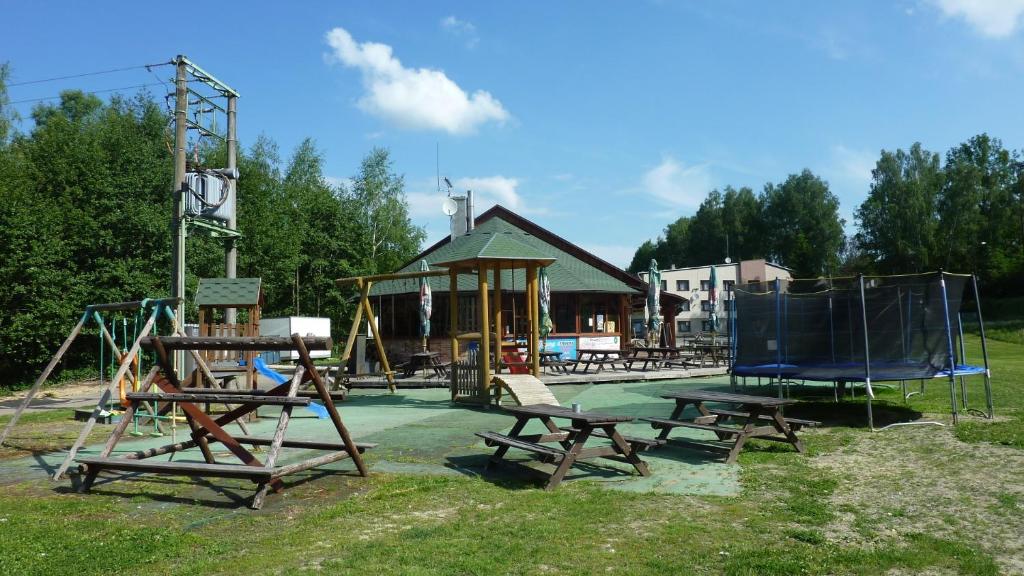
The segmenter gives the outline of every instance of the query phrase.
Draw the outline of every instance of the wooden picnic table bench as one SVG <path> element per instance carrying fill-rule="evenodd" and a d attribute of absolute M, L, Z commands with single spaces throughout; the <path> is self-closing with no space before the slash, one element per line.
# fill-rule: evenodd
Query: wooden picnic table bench
<path fill-rule="evenodd" d="M 781 410 L 784 406 L 794 403 L 794 400 L 703 390 L 675 391 L 661 396 L 677 403 L 669 418 L 642 418 L 651 424 L 652 428 L 661 429 L 657 439 L 669 441 L 669 435 L 673 429 L 679 427 L 709 431 L 714 433 L 719 441 L 730 443 L 726 463 L 734 463 L 748 439 L 756 438 L 789 443 L 799 452 L 803 453 L 806 449 L 794 432 L 804 426 L 817 426 L 818 422 L 808 420 L 784 417 Z M 700 415 L 692 420 L 681 420 L 685 407 L 693 405 Z M 707 407 L 708 402 L 732 405 L 737 409 Z M 689 440 L 671 439 L 671 441 L 689 444 L 696 443 Z M 705 448 L 708 444 L 697 443 Z"/>
<path fill-rule="evenodd" d="M 679 357 L 680 349 L 675 347 L 655 347 L 645 346 L 634 348 L 625 362 L 625 366 L 629 369 L 633 369 L 633 365 L 637 362 L 643 361 L 643 365 L 642 369 L 646 371 L 649 364 L 655 369 L 665 366 L 672 360 Z"/>
<path fill-rule="evenodd" d="M 616 349 L 611 350 L 605 349 L 577 349 L 577 359 L 573 370 L 574 374 L 582 364 L 584 367 L 582 372 L 587 373 L 591 365 L 596 365 L 598 369 L 594 372 L 599 372 L 603 369 L 604 365 L 610 365 L 614 369 L 616 364 L 622 364 L 623 368 L 627 368 L 625 359 L 623 358 L 620 350 Z"/>
<path fill-rule="evenodd" d="M 417 370 L 422 369 L 426 370 L 431 369 L 436 377 L 443 378 L 448 376 L 447 365 L 442 363 L 441 364 L 439 352 L 423 351 L 412 355 L 404 367 L 404 374 L 407 378 L 413 376 Z"/>
<path fill-rule="evenodd" d="M 498 447 L 487 466 L 499 464 L 510 447 L 534 453 L 544 462 L 558 464 L 544 487 L 548 490 L 557 487 L 574 463 L 583 459 L 606 458 L 628 462 L 643 476 L 651 475 L 646 464 L 639 457 L 633 445 L 616 430 L 618 423 L 634 421 L 634 417 L 608 414 L 589 411 L 575 412 L 570 408 L 549 404 L 536 404 L 525 406 L 507 406 L 502 408 L 516 417 L 517 421 L 507 435 L 494 432 L 480 432 L 475 435 L 484 439 L 486 445 Z M 540 419 L 547 429 L 546 433 L 525 435 L 521 433 L 531 419 Z M 592 436 L 611 440 L 611 446 L 584 447 L 586 443 Z M 563 429 L 553 423 L 554 418 L 571 420 L 571 426 Z M 560 447 L 547 446 L 556 441 Z"/>

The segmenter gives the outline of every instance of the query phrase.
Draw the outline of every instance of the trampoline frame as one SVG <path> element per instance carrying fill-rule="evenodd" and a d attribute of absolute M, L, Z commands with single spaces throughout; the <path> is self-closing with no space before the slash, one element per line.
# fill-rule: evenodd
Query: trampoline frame
<path fill-rule="evenodd" d="M 790 380 L 833 382 L 837 389 L 839 383 L 863 382 L 867 393 L 867 417 L 870 430 L 875 430 L 872 401 L 874 397 L 872 382 L 900 382 L 904 401 L 913 395 L 923 392 L 925 379 L 948 378 L 952 419 L 955 425 L 959 419 L 957 387 L 959 377 L 960 403 L 963 413 L 975 413 L 990 419 L 995 416 L 991 386 L 991 374 L 977 279 L 976 275 L 970 274 L 982 347 L 983 366 L 975 367 L 966 364 L 966 350 L 963 337 L 963 323 L 959 310 L 956 317 L 956 326 L 959 339 L 959 365 L 949 308 L 949 302 L 946 281 L 946 276 L 959 276 L 939 270 L 937 274 L 942 298 L 946 351 L 944 367 L 929 378 L 908 378 L 921 380 L 921 391 L 907 393 L 906 379 L 886 377 L 884 369 L 877 370 L 873 379 L 872 368 L 882 368 L 871 364 L 864 274 L 858 275 L 857 280 L 862 314 L 861 319 L 864 336 L 864 352 L 863 373 L 856 376 L 807 378 L 802 375 L 791 375 Z M 780 279 L 776 278 L 774 283 L 776 326 L 776 363 L 759 366 L 740 367 L 739 376 L 774 377 L 780 399 L 782 396 L 786 365 L 782 364 L 782 328 L 788 314 L 788 301 L 783 305 Z M 734 287 L 729 288 L 729 298 L 733 303 L 729 308 L 731 350 L 729 364 L 731 388 L 736 389 L 738 340 L 739 323 L 736 314 Z M 986 410 L 971 409 L 968 403 L 965 376 L 982 375 L 984 379 Z M 827 278 L 830 292 L 828 298 L 830 342 L 833 364 L 836 360 L 835 353 L 832 289 L 833 279 Z M 907 338 L 913 336 L 903 328 L 902 294 L 898 292 L 897 298 L 900 320 L 901 344 L 906 360 Z M 941 424 L 937 422 L 918 421 L 896 423 L 883 428 L 913 424 Z M 912 306 L 907 304 L 908 324 Z M 908 291 L 908 302 L 912 294 Z"/>

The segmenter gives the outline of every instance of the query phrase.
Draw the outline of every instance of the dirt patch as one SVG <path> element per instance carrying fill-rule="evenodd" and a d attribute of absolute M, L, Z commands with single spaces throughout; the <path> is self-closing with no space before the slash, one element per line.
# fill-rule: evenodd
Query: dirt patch
<path fill-rule="evenodd" d="M 1003 569 L 1009 573 L 1024 574 L 1024 482 L 1019 474 L 1024 468 L 1024 451 L 1009 447 L 980 443 L 964 443 L 957 440 L 951 428 L 922 427 L 867 433 L 850 445 L 813 459 L 811 466 L 825 469 L 839 477 L 841 482 L 830 498 L 837 517 L 826 527 L 825 534 L 830 540 L 862 546 L 880 540 L 902 539 L 906 534 L 925 533 L 938 537 L 976 543 L 994 556 Z"/>

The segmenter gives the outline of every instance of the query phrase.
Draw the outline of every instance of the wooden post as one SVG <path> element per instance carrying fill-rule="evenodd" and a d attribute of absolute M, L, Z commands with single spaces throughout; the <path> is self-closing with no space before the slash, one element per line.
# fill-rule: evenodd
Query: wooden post
<path fill-rule="evenodd" d="M 502 353 L 503 331 L 502 308 L 502 293 L 501 268 L 499 263 L 494 270 L 494 302 L 493 300 L 494 331 L 496 335 L 495 350 L 496 348 L 496 368 L 501 365 L 498 359 Z"/>
<path fill-rule="evenodd" d="M 529 264 L 527 271 L 528 278 L 527 283 L 529 288 L 527 295 L 531 303 L 530 332 L 530 339 L 532 348 L 531 355 L 531 366 L 532 372 L 535 377 L 540 377 L 540 330 L 539 287 L 538 270 L 536 264 Z"/>
<path fill-rule="evenodd" d="M 11 419 L 0 435 L 0 446 L 4 442 L 23 412 L 28 406 L 69 348 L 72 343 L 77 337 L 84 325 L 90 316 L 90 310 L 88 307 L 85 312 L 33 385 L 26 397 L 16 410 Z"/>
<path fill-rule="evenodd" d="M 526 359 L 527 361 L 534 356 L 534 340 L 531 336 L 534 332 L 534 298 L 530 298 L 530 285 L 529 276 L 531 270 L 537 275 L 536 269 L 532 269 L 527 263 L 526 268 L 526 285 L 523 291 L 523 301 L 526 305 L 526 333 L 522 335 L 526 342 Z"/>
<path fill-rule="evenodd" d="M 84 426 L 75 442 L 70 449 L 64 461 L 53 474 L 53 480 L 59 480 L 63 475 L 72 462 L 94 426 L 97 418 L 109 400 L 113 386 L 108 384 L 101 397 L 91 414 L 89 419 Z M 139 354 L 142 339 L 148 336 L 157 320 L 161 306 L 157 305 L 154 309 L 144 326 L 137 336 L 132 346 L 125 356 L 129 358 Z M 130 366 L 130 362 L 121 362 L 117 372 L 110 382 L 114 383 L 124 376 Z"/>
<path fill-rule="evenodd" d="M 394 374 L 391 370 L 384 347 L 383 342 L 377 327 L 368 295 L 372 282 L 366 281 L 364 285 L 365 287 L 362 293 L 361 300 L 361 304 L 367 316 L 371 331 L 374 337 L 376 348 L 385 374 L 388 381 L 388 387 L 391 392 L 395 392 Z"/>
<path fill-rule="evenodd" d="M 357 284 L 360 290 L 360 303 L 357 307 L 355 313 L 351 330 L 346 340 L 346 343 L 339 361 L 339 374 L 342 374 L 345 366 L 351 355 L 352 349 L 359 331 L 363 311 L 362 300 L 368 299 L 368 287 L 362 285 L 362 281 Z"/>
<path fill-rule="evenodd" d="M 489 319 L 487 265 L 483 262 L 478 260 L 477 268 L 478 272 L 479 314 L 481 328 L 480 332 L 481 336 L 479 353 L 480 373 L 479 382 L 481 397 L 486 401 L 489 392 L 490 374 L 490 334 Z"/>
<path fill-rule="evenodd" d="M 458 325 L 458 274 L 457 269 L 453 268 L 449 270 L 449 314 L 451 354 L 451 362 L 454 364 L 459 358 Z"/>

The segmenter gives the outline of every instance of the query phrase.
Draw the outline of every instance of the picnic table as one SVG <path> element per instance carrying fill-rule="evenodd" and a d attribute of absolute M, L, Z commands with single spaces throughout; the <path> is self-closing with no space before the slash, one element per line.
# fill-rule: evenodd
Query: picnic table
<path fill-rule="evenodd" d="M 552 368 L 554 371 L 559 372 L 568 373 L 568 368 L 573 362 L 561 360 L 562 352 L 560 351 L 539 351 L 540 361 L 541 366 L 545 368 Z"/>
<path fill-rule="evenodd" d="M 695 342 L 692 346 L 695 358 L 699 363 L 701 367 L 704 367 L 706 361 L 710 361 L 711 365 L 715 367 L 719 366 L 720 362 L 727 360 L 730 347 L 728 343 Z"/>
<path fill-rule="evenodd" d="M 501 407 L 518 419 L 508 434 L 501 434 L 494 432 L 479 432 L 475 434 L 484 439 L 486 446 L 498 446 L 487 467 L 500 463 L 510 447 L 536 453 L 542 462 L 557 463 L 556 467 L 545 486 L 547 490 L 556 488 L 576 461 L 587 459 L 604 458 L 628 462 L 643 476 L 650 476 L 647 465 L 637 454 L 638 450 L 644 449 L 660 444 L 657 440 L 621 436 L 616 427 L 619 423 L 634 421 L 632 416 L 606 414 L 590 411 L 575 412 L 570 408 L 549 404 L 537 404 L 524 406 L 507 406 Z M 523 430 L 532 419 L 540 419 L 547 429 L 547 433 L 522 435 Z M 611 445 L 585 448 L 587 441 L 594 437 L 610 440 Z M 553 422 L 554 418 L 571 420 L 571 426 L 560 428 Z M 545 444 L 558 443 L 558 447 Z"/>
<path fill-rule="evenodd" d="M 670 432 L 677 426 L 714 432 L 720 442 L 732 443 L 725 463 L 733 464 L 749 438 L 758 438 L 792 444 L 797 451 L 802 453 L 806 450 L 795 432 L 802 427 L 819 425 L 815 421 L 784 417 L 781 410 L 785 405 L 794 404 L 795 400 L 703 390 L 689 390 L 662 394 L 663 398 L 675 400 L 676 406 L 669 418 L 642 418 L 661 431 L 656 439 L 667 442 Z M 684 409 L 692 404 L 701 415 L 692 420 L 681 420 Z M 729 405 L 729 408 L 708 407 L 708 402 Z M 696 442 L 682 440 L 672 440 L 692 445 Z M 697 443 L 705 448 L 708 444 Z"/>
<path fill-rule="evenodd" d="M 643 370 L 647 370 L 648 364 L 650 364 L 656 369 L 679 357 L 680 349 L 675 347 L 649 347 L 646 346 L 634 348 L 625 364 L 627 368 L 631 369 L 636 362 L 643 361 Z M 643 352 L 643 357 L 639 354 Z"/>
<path fill-rule="evenodd" d="M 598 365 L 596 372 L 600 372 L 606 364 L 615 368 L 615 364 L 621 363 L 625 369 L 626 367 L 625 361 L 621 356 L 621 351 L 617 349 L 577 349 L 577 360 L 572 372 L 576 373 L 581 364 L 584 365 L 583 373 L 589 372 L 589 369 L 592 364 Z"/>
<path fill-rule="evenodd" d="M 440 362 L 440 355 L 438 352 L 426 351 L 413 354 L 405 366 L 404 371 L 404 375 L 408 377 L 412 376 L 418 369 L 432 369 L 436 376 L 443 378 L 448 376 L 447 368 L 444 364 Z"/>

